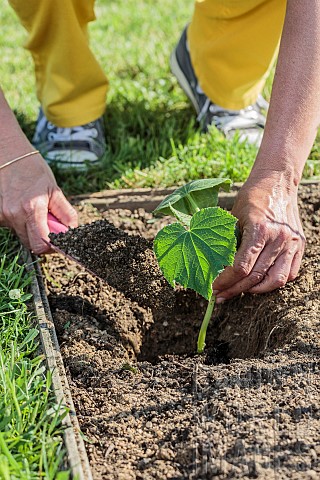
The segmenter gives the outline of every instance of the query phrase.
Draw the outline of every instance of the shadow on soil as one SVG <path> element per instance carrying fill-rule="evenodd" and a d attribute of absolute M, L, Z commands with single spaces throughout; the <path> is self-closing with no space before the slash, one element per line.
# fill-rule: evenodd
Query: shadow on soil
<path fill-rule="evenodd" d="M 85 313 L 86 317 L 95 319 L 100 325 L 101 330 L 105 329 L 106 319 L 106 314 L 98 308 L 92 303 L 80 296 L 64 295 L 51 295 L 49 297 L 51 311 L 54 313 L 58 310 L 60 314 L 55 316 L 55 326 L 59 337 L 69 329 L 70 320 L 68 320 L 66 324 L 63 312 L 67 312 L 67 319 L 70 315 L 81 316 Z M 121 336 L 115 326 L 112 322 L 108 322 L 108 333 L 113 336 L 116 342 L 121 342 Z M 77 325 L 76 321 L 74 325 Z"/>
<path fill-rule="evenodd" d="M 62 324 L 57 326 L 58 333 L 62 334 L 64 329 L 62 312 L 73 315 L 77 324 L 77 316 L 87 318 L 89 323 L 94 319 L 99 323 L 99 329 L 108 333 L 116 342 L 121 344 L 133 361 L 156 363 L 163 360 L 167 355 L 183 358 L 196 356 L 197 338 L 207 304 L 206 300 L 192 290 L 181 289 L 175 291 L 173 306 L 152 311 L 137 305 L 136 302 L 130 303 L 131 313 L 121 307 L 120 317 L 100 308 L 80 296 L 64 295 L 50 295 L 50 302 L 53 312 L 58 309 Z M 230 363 L 230 359 L 260 357 L 266 353 L 287 344 L 294 338 L 298 323 L 292 316 L 279 318 L 279 310 L 272 308 L 274 299 L 272 294 L 268 294 L 263 301 L 249 295 L 232 300 L 226 305 L 217 308 L 207 331 L 205 354 L 201 356 L 201 363 L 208 364 Z M 281 300 L 277 297 L 278 305 Z"/>

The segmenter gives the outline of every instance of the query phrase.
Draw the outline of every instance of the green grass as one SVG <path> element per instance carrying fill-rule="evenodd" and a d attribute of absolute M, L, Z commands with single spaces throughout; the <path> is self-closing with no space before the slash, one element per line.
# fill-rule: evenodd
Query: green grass
<path fill-rule="evenodd" d="M 236 141 L 228 142 L 213 129 L 209 134 L 200 134 L 194 119 L 194 112 L 169 69 L 168 59 L 183 27 L 191 17 L 194 1 L 177 0 L 172 9 L 172 2 L 165 0 L 158 2 L 151 0 L 120 0 L 116 2 L 108 0 L 97 0 L 96 5 L 97 20 L 90 25 L 90 34 L 92 48 L 109 79 L 110 85 L 106 115 L 108 149 L 102 166 L 91 170 L 86 174 L 71 174 L 55 172 L 58 182 L 67 194 L 95 191 L 105 188 L 118 188 L 174 185 L 197 178 L 226 175 L 236 182 L 245 180 L 254 161 L 256 149 Z M 0 75 L 2 87 L 24 131 L 31 138 L 36 118 L 38 106 L 35 94 L 32 62 L 28 53 L 21 48 L 26 35 L 11 9 L 4 0 L 0 0 L 0 46 L 1 56 Z M 316 142 L 304 173 L 305 178 L 320 176 L 319 154 L 320 139 Z M 271 74 L 265 89 L 265 96 L 269 98 L 272 80 Z"/>
<path fill-rule="evenodd" d="M 31 296 L 28 292 L 31 278 L 19 261 L 17 250 L 18 244 L 7 231 L 0 230 L 0 393 L 0 480 L 54 479 L 67 480 L 69 476 L 68 472 L 58 472 L 65 453 L 62 440 L 61 420 L 64 413 L 55 403 L 51 389 L 51 372 L 46 372 L 43 355 L 39 355 L 38 334 L 33 317 L 28 308 L 27 304 Z"/>

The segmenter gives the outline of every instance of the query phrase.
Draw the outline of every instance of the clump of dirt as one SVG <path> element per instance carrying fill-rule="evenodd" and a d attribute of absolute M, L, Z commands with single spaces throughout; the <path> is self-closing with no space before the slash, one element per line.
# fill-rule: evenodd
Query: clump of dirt
<path fill-rule="evenodd" d="M 144 306 L 149 307 L 153 310 L 170 308 L 174 301 L 174 294 L 172 289 L 161 273 L 152 250 L 152 243 L 140 236 L 131 236 L 116 227 L 107 220 L 98 220 L 92 223 L 83 225 L 77 228 L 69 229 L 66 233 L 50 234 L 51 243 L 79 262 L 110 285 L 122 292 L 129 298 Z"/>
<path fill-rule="evenodd" d="M 193 292 L 179 288 L 174 293 L 174 302 L 171 309 L 156 312 L 117 288 L 95 277 L 61 256 L 53 255 L 43 265 L 50 303 L 81 429 L 88 439 L 87 448 L 94 479 L 139 480 L 235 478 L 284 479 L 317 479 L 320 475 L 319 409 L 320 379 L 319 359 L 320 349 L 320 219 L 318 186 L 300 188 L 300 209 L 307 240 L 306 252 L 299 278 L 278 291 L 263 295 L 246 294 L 218 307 L 208 330 L 206 356 L 194 355 L 199 327 L 206 307 L 206 301 Z M 152 216 L 144 211 L 109 210 L 101 215 L 131 236 L 138 234 L 150 240 L 165 220 L 153 221 Z M 82 219 L 98 218 L 85 206 L 79 206 Z"/>

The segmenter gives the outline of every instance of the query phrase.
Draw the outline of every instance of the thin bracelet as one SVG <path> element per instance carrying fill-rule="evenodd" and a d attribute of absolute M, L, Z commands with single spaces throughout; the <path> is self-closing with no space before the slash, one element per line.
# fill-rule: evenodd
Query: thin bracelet
<path fill-rule="evenodd" d="M 39 150 L 35 150 L 35 151 L 30 152 L 16 158 L 0 166 L 0 170 L 16 162 L 29 156 L 34 155 L 40 153 Z"/>

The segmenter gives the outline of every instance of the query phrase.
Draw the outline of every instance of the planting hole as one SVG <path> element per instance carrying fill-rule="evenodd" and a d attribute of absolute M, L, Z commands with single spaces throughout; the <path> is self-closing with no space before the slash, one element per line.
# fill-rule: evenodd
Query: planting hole
<path fill-rule="evenodd" d="M 98 281 L 93 281 L 84 274 L 75 277 L 71 282 L 69 295 L 53 295 L 49 297 L 59 336 L 81 336 L 87 343 L 100 344 L 99 348 L 104 349 L 104 339 L 108 338 L 107 349 L 120 345 L 127 353 L 129 359 L 133 361 L 147 361 L 155 364 L 166 355 L 185 356 L 194 356 L 196 352 L 197 337 L 206 305 L 206 301 L 191 290 L 176 289 L 174 307 L 154 312 L 143 308 Z M 244 358 L 258 356 L 269 350 L 285 344 L 293 338 L 297 324 L 291 317 L 285 315 L 279 322 L 279 310 L 276 306 L 276 301 L 279 308 L 279 298 L 269 293 L 261 304 L 258 297 L 250 296 L 236 299 L 216 308 L 215 315 L 208 328 L 205 355 L 201 356 L 205 363 L 226 363 L 231 358 Z M 82 295 L 73 295 L 75 290 Z"/>
<path fill-rule="evenodd" d="M 79 332 L 90 343 L 99 341 L 106 336 L 126 351 L 130 360 L 156 362 L 165 355 L 195 356 L 198 333 L 208 302 L 194 291 L 176 288 L 175 292 L 164 284 L 157 281 L 157 265 L 152 259 L 149 242 L 165 220 L 154 221 L 151 215 L 141 210 L 136 213 L 124 211 L 108 212 L 106 227 L 102 221 L 82 227 L 68 237 L 63 237 L 61 246 L 72 254 L 77 247 L 77 256 L 90 262 L 91 270 L 96 264 L 100 269 L 99 274 L 110 280 L 111 286 L 60 256 L 55 259 L 54 272 L 47 272 L 57 285 L 50 284 L 50 299 L 56 323 L 64 335 L 69 330 Z M 245 358 L 257 356 L 288 342 L 294 337 L 297 326 L 297 318 L 290 313 L 302 299 L 292 299 L 290 285 L 284 289 L 264 295 L 244 295 L 216 307 L 207 334 L 204 361 L 209 363 L 226 362 L 231 358 Z M 146 238 L 131 235 L 138 232 Z M 97 338 L 90 338 L 93 330 Z M 153 284 L 157 292 L 153 297 Z M 303 289 L 306 282 L 302 277 Z M 116 269 L 113 263 L 117 257 Z M 62 311 L 63 319 L 58 319 Z M 118 231 L 121 242 L 117 240 Z"/>

